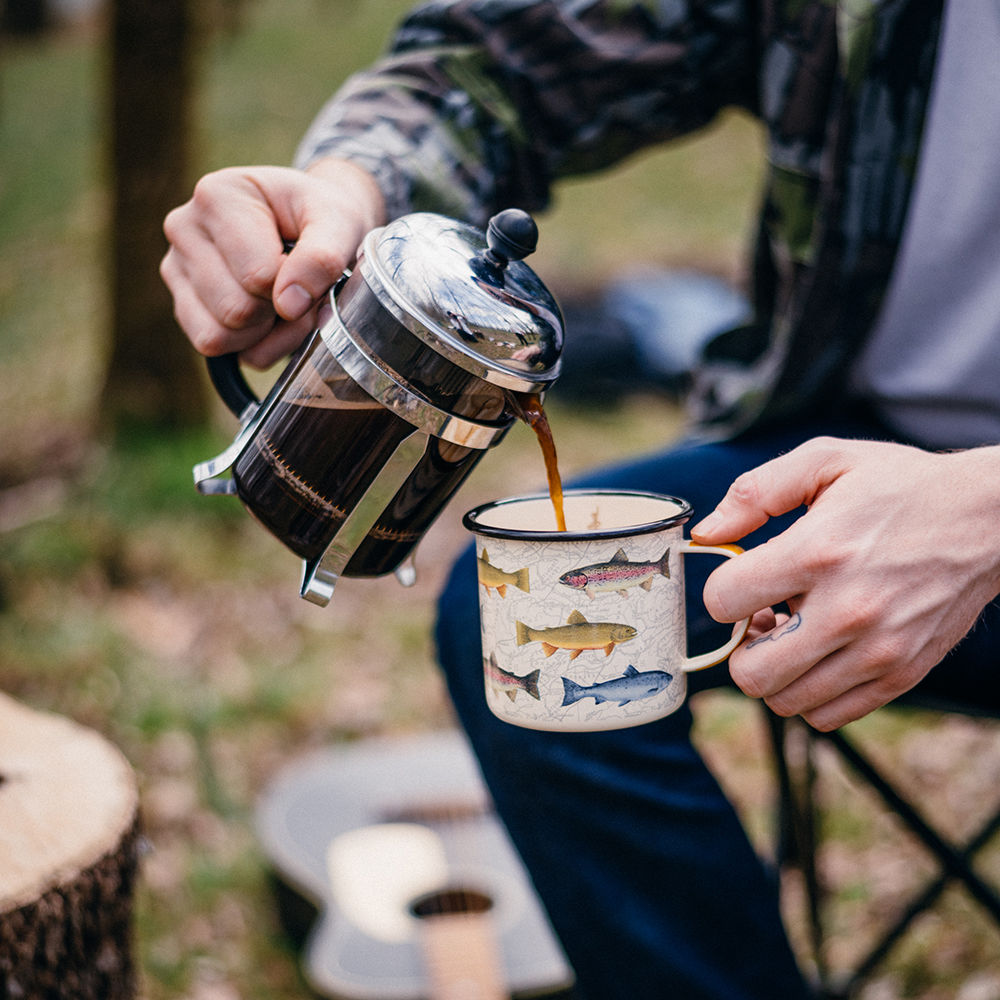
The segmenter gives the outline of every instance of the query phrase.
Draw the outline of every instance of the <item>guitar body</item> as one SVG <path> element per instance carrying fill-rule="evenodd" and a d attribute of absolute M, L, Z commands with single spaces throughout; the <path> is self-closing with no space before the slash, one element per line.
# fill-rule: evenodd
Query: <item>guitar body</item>
<path fill-rule="evenodd" d="M 468 997 L 540 996 L 568 991 L 574 978 L 517 853 L 493 810 L 472 753 L 461 733 L 451 731 L 375 740 L 323 750 L 295 763 L 277 775 L 258 802 L 256 828 L 259 840 L 283 885 L 315 906 L 319 915 L 305 942 L 302 972 L 321 996 L 359 1000 L 417 1000 L 445 996 L 454 982 L 463 983 Z"/>

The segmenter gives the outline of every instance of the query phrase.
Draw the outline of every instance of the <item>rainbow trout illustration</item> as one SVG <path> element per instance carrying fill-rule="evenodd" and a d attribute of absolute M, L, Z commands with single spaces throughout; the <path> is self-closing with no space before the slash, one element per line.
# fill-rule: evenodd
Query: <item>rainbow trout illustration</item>
<path fill-rule="evenodd" d="M 563 677 L 564 693 L 563 706 L 571 705 L 585 698 L 593 697 L 596 704 L 614 701 L 621 707 L 631 702 L 651 697 L 666 689 L 673 679 L 673 675 L 667 671 L 655 670 L 640 672 L 630 664 L 621 677 L 587 686 L 580 685 L 569 678 Z"/>
<path fill-rule="evenodd" d="M 538 640 L 547 658 L 561 648 L 569 650 L 571 660 L 576 658 L 584 650 L 603 649 L 608 656 L 616 644 L 632 640 L 638 633 L 634 627 L 622 623 L 588 622 L 579 610 L 574 610 L 568 618 L 566 625 L 549 628 L 536 629 L 516 620 L 516 641 L 519 646 Z"/>
<path fill-rule="evenodd" d="M 498 695 L 505 692 L 511 701 L 515 701 L 518 691 L 523 691 L 535 700 L 539 700 L 538 681 L 540 670 L 537 669 L 523 676 L 518 676 L 499 667 L 496 659 L 495 652 L 491 652 L 489 659 L 483 659 L 486 684 Z"/>
<path fill-rule="evenodd" d="M 597 593 L 616 592 L 623 597 L 629 597 L 628 588 L 638 586 L 647 591 L 651 589 L 653 578 L 658 575 L 670 578 L 669 565 L 670 547 L 659 560 L 631 563 L 623 549 L 619 548 L 608 562 L 591 564 L 571 570 L 559 577 L 560 583 L 573 589 L 583 590 L 592 601 Z"/>
<path fill-rule="evenodd" d="M 507 586 L 511 585 L 527 593 L 529 592 L 529 569 L 525 567 L 513 572 L 507 572 L 491 564 L 487 550 L 484 548 L 481 556 L 477 558 L 477 565 L 478 579 L 488 592 L 491 588 L 496 589 L 501 598 L 505 598 Z"/>

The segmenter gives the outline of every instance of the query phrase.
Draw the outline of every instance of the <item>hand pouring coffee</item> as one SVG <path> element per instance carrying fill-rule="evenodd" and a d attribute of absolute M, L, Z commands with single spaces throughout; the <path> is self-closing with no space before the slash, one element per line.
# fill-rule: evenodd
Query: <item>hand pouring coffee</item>
<path fill-rule="evenodd" d="M 244 380 L 235 353 L 208 360 L 211 377 L 224 402 L 240 419 L 240 432 L 223 454 L 194 468 L 195 484 L 202 494 L 236 494 L 255 519 L 305 561 L 301 596 L 325 607 L 340 576 L 371 577 L 393 572 L 407 586 L 415 581 L 412 554 L 416 544 L 488 448 L 498 443 L 524 409 L 513 394 L 540 396 L 557 378 L 563 339 L 563 318 L 550 292 L 521 259 L 534 251 L 538 230 L 527 213 L 511 209 L 491 218 L 486 236 L 472 226 L 429 213 L 410 214 L 372 232 L 364 239 L 356 267 L 337 283 L 320 313 L 318 327 L 297 350 L 264 400 L 258 400 Z"/>

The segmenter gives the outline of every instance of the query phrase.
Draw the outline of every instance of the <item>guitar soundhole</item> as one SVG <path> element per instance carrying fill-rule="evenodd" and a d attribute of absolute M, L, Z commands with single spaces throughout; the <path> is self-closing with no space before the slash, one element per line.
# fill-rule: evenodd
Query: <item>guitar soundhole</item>
<path fill-rule="evenodd" d="M 450 888 L 419 897 L 410 904 L 410 912 L 415 916 L 422 919 L 448 914 L 485 913 L 492 908 L 493 902 L 490 897 L 474 890 L 459 888 Z"/>

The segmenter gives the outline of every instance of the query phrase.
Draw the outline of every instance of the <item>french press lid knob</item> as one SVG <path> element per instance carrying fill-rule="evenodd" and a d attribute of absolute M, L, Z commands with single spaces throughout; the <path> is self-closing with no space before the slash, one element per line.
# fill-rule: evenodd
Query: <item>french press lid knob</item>
<path fill-rule="evenodd" d="M 486 256 L 497 266 L 505 268 L 510 260 L 521 260 L 535 252 L 539 235 L 537 225 L 529 214 L 519 209 L 507 209 L 493 216 L 489 221 L 486 235 L 488 246 Z"/>

